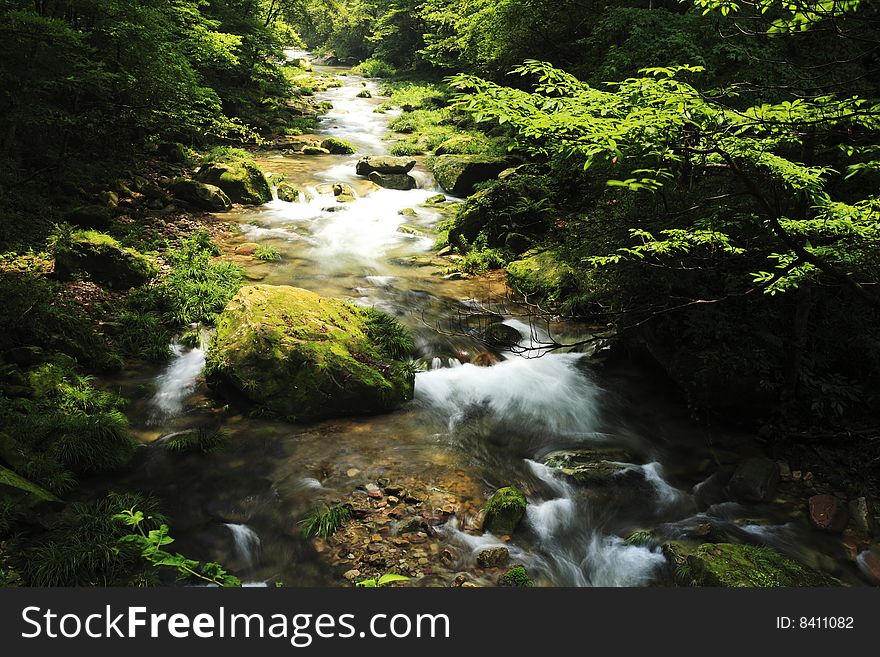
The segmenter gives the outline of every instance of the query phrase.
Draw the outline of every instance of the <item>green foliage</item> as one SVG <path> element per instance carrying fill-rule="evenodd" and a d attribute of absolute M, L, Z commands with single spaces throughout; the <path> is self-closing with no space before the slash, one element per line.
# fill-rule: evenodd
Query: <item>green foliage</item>
<path fill-rule="evenodd" d="M 524 566 L 520 565 L 516 565 L 507 570 L 501 577 L 501 584 L 505 586 L 510 586 L 514 587 L 527 588 L 534 586 L 534 583 L 529 576 Z"/>
<path fill-rule="evenodd" d="M 315 510 L 298 523 L 302 528 L 302 533 L 305 538 L 317 537 L 328 538 L 347 522 L 352 517 L 352 509 L 350 505 L 344 504 L 338 504 L 330 506 L 326 505 Z"/>
<path fill-rule="evenodd" d="M 394 317 L 382 311 L 372 308 L 362 310 L 366 316 L 366 328 L 368 337 L 375 343 L 388 358 L 399 360 L 409 356 L 415 348 L 414 342 L 409 330 Z"/>
<path fill-rule="evenodd" d="M 369 58 L 353 68 L 352 72 L 356 74 L 369 78 L 383 78 L 392 77 L 397 74 L 397 70 L 385 61 L 375 58 Z"/>
<path fill-rule="evenodd" d="M 274 247 L 263 245 L 259 245 L 254 254 L 255 258 L 262 261 L 278 261 L 282 259 L 279 251 Z"/>
<path fill-rule="evenodd" d="M 203 454 L 211 454 L 222 450 L 228 442 L 228 436 L 221 430 L 200 429 L 196 431 L 184 432 L 164 442 L 163 447 L 169 451 L 177 453 L 184 453 L 199 452 Z"/>
<path fill-rule="evenodd" d="M 356 587 L 367 588 L 376 588 L 386 586 L 396 582 L 410 581 L 410 578 L 402 575 L 391 573 L 387 573 L 375 578 L 371 578 L 362 580 L 356 583 Z"/>
<path fill-rule="evenodd" d="M 155 567 L 176 571 L 178 580 L 195 580 L 223 587 L 241 587 L 240 580 L 227 572 L 220 564 L 210 562 L 204 563 L 190 559 L 178 553 L 173 554 L 165 550 L 165 546 L 169 545 L 175 541 L 169 534 L 169 527 L 164 523 L 155 528 L 151 528 L 154 520 L 133 506 L 112 516 L 113 520 L 127 527 L 131 533 L 122 536 L 118 542 L 117 550 L 137 549 L 144 560 Z"/>
<path fill-rule="evenodd" d="M 38 540 L 24 541 L 15 564 L 28 586 L 106 586 L 127 584 L 141 573 L 142 569 L 137 550 L 119 543 L 130 531 L 114 517 L 132 504 L 144 509 L 143 528 L 151 530 L 158 527 L 165 519 L 158 513 L 156 500 L 141 495 L 112 493 L 107 497 L 91 503 L 77 503 L 70 506 L 44 536 L 39 536 Z"/>

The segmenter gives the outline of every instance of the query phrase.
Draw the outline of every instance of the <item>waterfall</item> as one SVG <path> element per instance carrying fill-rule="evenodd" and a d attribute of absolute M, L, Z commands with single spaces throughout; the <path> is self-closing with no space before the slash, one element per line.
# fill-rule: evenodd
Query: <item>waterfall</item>
<path fill-rule="evenodd" d="M 186 398 L 194 392 L 198 380 L 205 366 L 205 346 L 203 337 L 203 343 L 200 347 L 188 348 L 176 343 L 171 345 L 173 355 L 172 360 L 155 381 L 156 391 L 151 400 L 151 423 L 156 424 L 180 415 L 183 411 Z"/>
<path fill-rule="evenodd" d="M 258 563 L 260 555 L 261 542 L 259 537 L 253 529 L 243 524 L 225 523 L 225 525 L 230 531 L 233 537 L 235 553 L 238 559 L 245 565 L 247 569 L 251 569 Z"/>

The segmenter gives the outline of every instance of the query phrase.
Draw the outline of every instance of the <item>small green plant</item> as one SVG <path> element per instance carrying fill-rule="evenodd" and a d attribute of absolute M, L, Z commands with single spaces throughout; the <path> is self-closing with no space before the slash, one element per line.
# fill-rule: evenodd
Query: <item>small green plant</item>
<path fill-rule="evenodd" d="M 278 261 L 282 259 L 280 252 L 274 247 L 263 245 L 261 245 L 256 248 L 254 255 L 255 258 L 262 261 Z"/>
<path fill-rule="evenodd" d="M 356 583 L 356 587 L 369 588 L 376 588 L 386 586 L 395 582 L 408 581 L 412 578 L 393 573 L 387 573 L 375 578 L 365 579 Z"/>
<path fill-rule="evenodd" d="M 224 587 L 238 587 L 242 584 L 238 578 L 226 572 L 222 565 L 212 562 L 204 563 L 190 559 L 178 553 L 174 555 L 163 548 L 175 541 L 169 534 L 168 525 L 163 523 L 156 529 L 150 529 L 146 522 L 147 518 L 144 513 L 134 508 L 129 508 L 115 515 L 112 518 L 130 528 L 134 532 L 119 539 L 120 547 L 133 546 L 140 550 L 141 556 L 154 567 L 169 568 L 177 571 L 178 579 L 194 579 Z"/>
<path fill-rule="evenodd" d="M 394 317 L 377 309 L 371 308 L 365 310 L 368 336 L 380 347 L 387 357 L 394 359 L 402 359 L 412 353 L 415 348 L 415 344 L 409 330 Z"/>
<path fill-rule="evenodd" d="M 186 432 L 165 441 L 163 445 L 167 450 L 177 453 L 186 453 L 199 452 L 203 454 L 208 454 L 215 453 L 223 449 L 227 443 L 228 437 L 222 430 L 216 430 L 201 429 L 197 431 Z"/>
<path fill-rule="evenodd" d="M 657 540 L 653 532 L 644 530 L 632 532 L 625 540 L 626 543 L 634 546 L 641 547 L 656 544 Z"/>
<path fill-rule="evenodd" d="M 302 533 L 305 538 L 317 537 L 327 538 L 333 534 L 352 517 L 352 506 L 345 504 L 329 505 L 315 510 L 298 523 L 302 526 Z"/>

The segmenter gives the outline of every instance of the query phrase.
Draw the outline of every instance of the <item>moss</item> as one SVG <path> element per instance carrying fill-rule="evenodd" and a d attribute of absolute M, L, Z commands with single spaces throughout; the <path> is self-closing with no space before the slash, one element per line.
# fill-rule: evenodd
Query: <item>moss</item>
<path fill-rule="evenodd" d="M 475 155 L 486 154 L 500 154 L 502 151 L 495 142 L 485 135 L 481 133 L 460 133 L 452 136 L 444 140 L 435 150 L 435 155 L 454 154 L 462 155 L 467 154 Z"/>
<path fill-rule="evenodd" d="M 798 587 L 839 586 L 839 581 L 823 573 L 807 568 L 773 549 L 761 546 L 726 544 L 703 544 L 687 560 L 688 568 L 696 583 L 703 586 L 744 587 Z"/>
<path fill-rule="evenodd" d="M 93 280 L 116 288 L 125 289 L 145 284 L 158 273 L 158 268 L 151 260 L 133 249 L 122 247 L 112 236 L 92 230 L 74 232 L 55 245 L 55 273 L 62 278 L 70 278 L 76 275 L 86 274 Z"/>
<path fill-rule="evenodd" d="M 356 152 L 356 148 L 349 142 L 336 138 L 326 138 L 321 143 L 321 147 L 327 150 L 332 154 L 353 154 Z"/>
<path fill-rule="evenodd" d="M 525 513 L 527 501 L 521 491 L 514 487 L 504 487 L 497 490 L 490 499 L 485 508 L 485 515 L 484 528 L 493 533 L 508 534 L 513 532 Z"/>
<path fill-rule="evenodd" d="M 429 164 L 440 186 L 448 193 L 461 197 L 473 194 L 476 185 L 496 178 L 498 174 L 509 167 L 508 161 L 503 158 L 480 155 L 441 155 L 432 159 Z"/>
<path fill-rule="evenodd" d="M 524 566 L 520 565 L 515 565 L 506 571 L 502 576 L 500 582 L 503 586 L 526 588 L 534 586 L 534 583 L 528 575 Z"/>
<path fill-rule="evenodd" d="M 303 148 L 302 153 L 305 155 L 326 155 L 331 154 L 329 150 L 325 148 L 317 146 L 307 146 Z"/>
<path fill-rule="evenodd" d="M 271 190 L 263 173 L 254 163 L 246 161 L 235 161 L 233 162 L 218 162 L 205 165 L 198 172 L 197 179 L 201 182 L 218 187 L 234 202 L 251 205 L 259 205 L 272 200 Z"/>
<path fill-rule="evenodd" d="M 218 318 L 216 336 L 208 355 L 207 377 L 213 386 L 235 398 L 244 398 L 274 414 L 300 420 L 389 411 L 413 396 L 414 375 L 403 363 L 393 359 L 374 332 L 373 314 L 336 299 L 321 297 L 305 290 L 286 286 L 255 285 L 242 288 Z"/>
<path fill-rule="evenodd" d="M 509 263 L 505 268 L 508 284 L 523 294 L 531 296 L 538 296 L 552 302 L 559 301 L 564 295 L 565 288 L 572 274 L 571 270 L 567 265 L 560 263 L 552 251 L 533 251 L 526 254 L 520 259 Z"/>

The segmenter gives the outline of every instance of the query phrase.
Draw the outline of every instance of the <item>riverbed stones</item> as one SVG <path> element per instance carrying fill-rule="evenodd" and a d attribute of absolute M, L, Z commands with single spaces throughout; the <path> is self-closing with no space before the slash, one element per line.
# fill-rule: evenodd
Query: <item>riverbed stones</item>
<path fill-rule="evenodd" d="M 508 548 L 501 546 L 492 546 L 480 550 L 476 556 L 476 563 L 478 567 L 487 569 L 492 568 L 497 568 L 505 565 L 510 560 L 510 554 Z"/>
<path fill-rule="evenodd" d="M 417 160 L 407 157 L 381 156 L 365 156 L 356 164 L 356 174 L 367 177 L 372 173 L 389 174 L 406 174 L 414 168 Z"/>
<path fill-rule="evenodd" d="M 527 500 L 521 491 L 514 487 L 510 486 L 498 489 L 489 500 L 485 508 L 484 529 L 496 535 L 509 534 L 513 533 L 525 514 L 527 504 Z"/>
<path fill-rule="evenodd" d="M 200 210 L 211 212 L 222 212 L 228 210 L 232 204 L 231 200 L 223 190 L 214 185 L 190 179 L 177 179 L 170 184 L 168 189 L 176 198 Z M 152 199 L 164 205 L 161 199 Z"/>
<path fill-rule="evenodd" d="M 697 548 L 694 554 L 688 556 L 687 565 L 695 584 L 699 586 L 743 587 L 783 587 L 840 586 L 839 581 L 821 572 L 808 568 L 773 549 L 768 547 L 719 543 L 721 544 L 704 544 Z"/>
<path fill-rule="evenodd" d="M 158 273 L 158 269 L 151 260 L 133 249 L 123 247 L 111 236 L 95 231 L 79 231 L 74 233 L 62 244 L 56 248 L 55 259 L 55 274 L 62 279 L 69 279 L 79 275 L 87 275 L 92 280 L 116 289 L 125 290 L 145 284 Z"/>
<path fill-rule="evenodd" d="M 416 188 L 417 184 L 415 179 L 407 174 L 385 174 L 373 171 L 369 175 L 369 180 L 383 188 L 402 191 L 408 191 Z"/>
<path fill-rule="evenodd" d="M 243 287 L 218 317 L 216 335 L 207 358 L 206 376 L 213 388 L 234 401 L 244 400 L 282 417 L 304 421 L 340 416 L 369 414 L 390 411 L 412 398 L 414 383 L 413 371 L 386 351 L 388 322 L 377 320 L 376 311 L 366 311 L 337 299 L 322 297 L 306 290 L 288 286 L 254 285 Z"/>
<path fill-rule="evenodd" d="M 258 205 L 272 201 L 271 190 L 264 174 L 257 166 L 249 162 L 216 162 L 204 165 L 197 172 L 196 179 L 201 182 L 219 187 L 233 202 L 248 205 Z"/>
<path fill-rule="evenodd" d="M 809 518 L 812 525 L 818 529 L 828 532 L 837 533 L 842 532 L 848 523 L 849 517 L 848 511 L 840 499 L 830 494 L 819 494 L 810 497 L 808 501 Z"/>
<path fill-rule="evenodd" d="M 748 459 L 740 464 L 734 472 L 729 483 L 729 489 L 732 495 L 740 501 L 751 502 L 765 502 L 771 500 L 775 493 L 780 477 L 778 463 L 768 458 L 757 457 Z"/>
<path fill-rule="evenodd" d="M 430 165 L 437 181 L 446 193 L 459 197 L 468 196 L 474 192 L 476 185 L 494 179 L 503 171 L 508 168 L 508 161 L 503 158 L 478 155 L 442 155 L 432 159 Z"/>

